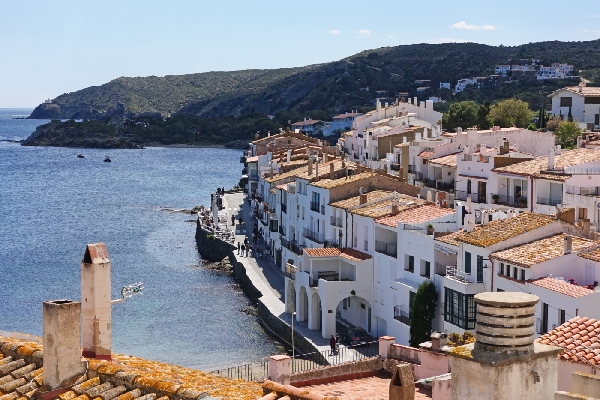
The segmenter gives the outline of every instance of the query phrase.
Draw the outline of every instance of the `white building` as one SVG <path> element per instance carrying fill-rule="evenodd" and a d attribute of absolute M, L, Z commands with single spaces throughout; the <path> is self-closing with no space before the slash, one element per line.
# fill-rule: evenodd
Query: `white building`
<path fill-rule="evenodd" d="M 332 121 L 325 122 L 323 127 L 322 132 L 324 136 L 329 136 L 334 134 L 338 131 L 347 131 L 351 129 L 353 124 L 356 119 L 365 114 L 353 111 L 348 113 L 348 112 L 334 116 Z"/>
<path fill-rule="evenodd" d="M 574 120 L 578 121 L 586 128 L 591 127 L 596 128 L 600 128 L 600 88 L 596 87 L 588 87 L 581 83 L 579 86 L 565 87 L 554 92 L 549 96 L 552 100 L 552 113 L 555 117 L 561 115 L 563 119 L 566 119 L 570 108 Z"/>
<path fill-rule="evenodd" d="M 457 84 L 455 86 L 454 93 L 459 93 L 465 90 L 465 88 L 469 85 L 475 85 L 476 81 L 473 79 L 467 78 L 463 78 L 458 80 Z"/>
<path fill-rule="evenodd" d="M 439 89 L 446 89 L 450 90 L 451 88 L 451 83 L 449 82 L 440 82 L 439 85 Z"/>
<path fill-rule="evenodd" d="M 298 130 L 304 134 L 316 133 L 322 130 L 323 122 L 319 120 L 309 119 L 304 118 L 303 121 L 296 122 L 291 125 L 292 130 Z"/>
<path fill-rule="evenodd" d="M 501 77 L 507 77 L 508 73 L 511 69 L 510 65 L 496 65 L 494 72 L 495 74 L 499 74 L 503 76 Z"/>

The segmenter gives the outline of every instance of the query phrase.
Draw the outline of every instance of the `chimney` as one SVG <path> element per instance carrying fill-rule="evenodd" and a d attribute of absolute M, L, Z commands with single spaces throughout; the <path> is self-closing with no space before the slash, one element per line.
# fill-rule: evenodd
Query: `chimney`
<path fill-rule="evenodd" d="M 589 219 L 581 219 L 582 233 L 583 236 L 586 237 L 590 237 L 591 224 Z"/>
<path fill-rule="evenodd" d="M 259 133 L 257 133 L 259 132 L 255 133 L 255 140 L 258 140 L 259 138 Z"/>
<path fill-rule="evenodd" d="M 442 347 L 446 346 L 448 341 L 447 336 L 447 334 L 442 332 L 433 332 L 430 336 L 432 345 L 431 350 L 435 351 L 439 351 Z"/>
<path fill-rule="evenodd" d="M 397 215 L 399 212 L 399 206 L 397 204 L 393 204 L 391 207 L 391 215 Z"/>
<path fill-rule="evenodd" d="M 44 385 L 48 385 L 52 390 L 75 383 L 68 381 L 85 372 L 85 365 L 81 361 L 80 338 L 80 329 L 81 303 L 75 301 L 62 299 L 62 300 L 47 301 L 43 303 L 43 343 L 44 347 L 43 366 L 44 373 L 43 378 Z"/>
<path fill-rule="evenodd" d="M 566 235 L 564 238 L 564 255 L 571 254 L 572 250 L 572 238 L 570 235 Z"/>
<path fill-rule="evenodd" d="M 577 139 L 577 144 L 576 148 L 579 149 L 581 149 L 583 146 L 583 140 L 582 136 L 578 136 Z"/>
<path fill-rule="evenodd" d="M 270 137 L 271 136 L 271 132 L 269 130 L 268 133 L 267 137 Z"/>
<path fill-rule="evenodd" d="M 287 163 L 288 165 L 291 161 L 292 152 L 291 149 L 288 149 L 287 152 Z"/>
<path fill-rule="evenodd" d="M 362 205 L 367 203 L 367 194 L 362 194 L 361 192 L 360 197 L 359 204 Z"/>
<path fill-rule="evenodd" d="M 88 244 L 81 265 L 81 286 L 82 304 L 81 308 L 82 332 L 83 336 L 82 340 L 83 352 L 83 357 L 111 360 L 111 265 L 105 243 L 96 243 Z"/>
<path fill-rule="evenodd" d="M 333 162 L 330 165 L 330 179 L 333 180 L 335 179 L 335 170 Z"/>
<path fill-rule="evenodd" d="M 309 155 L 308 162 L 308 174 L 309 176 L 312 175 L 313 169 L 312 161 L 312 157 L 310 156 Z"/>
<path fill-rule="evenodd" d="M 552 147 L 549 151 L 548 160 L 548 170 L 550 171 L 554 170 L 555 166 L 555 155 L 554 150 Z"/>

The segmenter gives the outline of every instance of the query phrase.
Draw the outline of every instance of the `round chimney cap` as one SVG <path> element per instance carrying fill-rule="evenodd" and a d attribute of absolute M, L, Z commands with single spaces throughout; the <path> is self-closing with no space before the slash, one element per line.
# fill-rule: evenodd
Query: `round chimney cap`
<path fill-rule="evenodd" d="M 479 304 L 495 307 L 515 307 L 532 306 L 538 303 L 539 297 L 531 294 L 520 292 L 485 292 L 474 295 L 475 301 Z"/>

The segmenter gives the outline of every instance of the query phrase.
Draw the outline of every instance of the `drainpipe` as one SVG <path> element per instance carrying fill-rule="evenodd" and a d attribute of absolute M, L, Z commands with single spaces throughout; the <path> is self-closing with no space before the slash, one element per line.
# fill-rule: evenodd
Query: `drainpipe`
<path fill-rule="evenodd" d="M 530 188 L 531 186 L 530 194 L 531 192 L 530 200 L 530 204 L 531 204 L 530 208 L 530 212 L 533 212 L 533 205 L 534 193 L 533 178 L 534 177 L 530 176 Z"/>

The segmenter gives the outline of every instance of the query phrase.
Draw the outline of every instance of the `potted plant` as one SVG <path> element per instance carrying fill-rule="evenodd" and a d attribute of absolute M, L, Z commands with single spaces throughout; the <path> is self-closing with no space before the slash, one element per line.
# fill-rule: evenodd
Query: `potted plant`
<path fill-rule="evenodd" d="M 431 223 L 427 225 L 427 233 L 428 235 L 432 235 L 434 231 L 434 228 L 432 224 Z"/>
<path fill-rule="evenodd" d="M 525 208 L 527 205 L 527 199 L 525 197 L 521 197 L 519 200 L 519 205 L 520 203 L 521 208 Z"/>
<path fill-rule="evenodd" d="M 492 197 L 493 203 L 496 204 L 498 203 L 499 199 L 500 196 L 497 194 L 493 194 Z"/>

